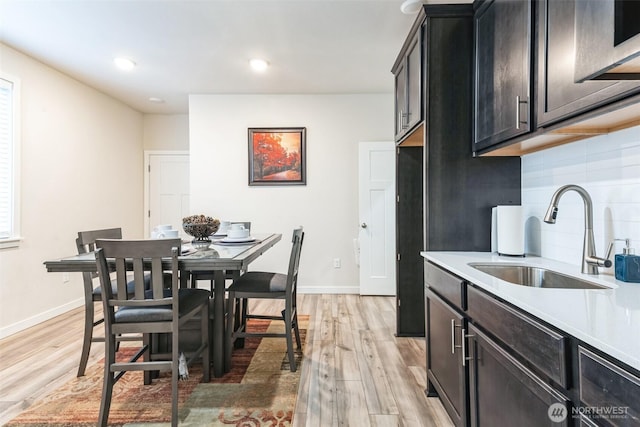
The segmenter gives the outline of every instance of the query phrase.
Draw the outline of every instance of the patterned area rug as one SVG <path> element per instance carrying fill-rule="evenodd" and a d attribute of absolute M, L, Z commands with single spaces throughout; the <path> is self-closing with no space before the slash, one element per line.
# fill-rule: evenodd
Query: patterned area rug
<path fill-rule="evenodd" d="M 179 383 L 179 418 L 181 426 L 290 426 L 292 421 L 300 376 L 301 352 L 296 352 L 298 368 L 295 373 L 290 372 L 286 349 L 286 341 L 282 338 L 247 338 L 243 349 L 234 350 L 232 370 L 221 378 L 212 378 L 211 383 L 201 383 L 202 372 L 199 366 L 190 367 L 190 378 Z M 51 427 L 94 426 L 97 420 L 102 390 L 103 361 L 89 367 L 84 377 L 73 379 L 35 404 L 8 423 L 6 427 Z M 115 384 L 109 419 L 109 426 L 146 427 L 167 426 L 170 420 L 170 396 L 171 383 L 169 375 L 164 375 L 149 385 L 143 386 L 142 372 L 128 372 Z M 248 329 L 256 331 L 282 332 L 283 322 L 251 319 Z M 309 316 L 299 316 L 301 337 L 304 345 Z"/>

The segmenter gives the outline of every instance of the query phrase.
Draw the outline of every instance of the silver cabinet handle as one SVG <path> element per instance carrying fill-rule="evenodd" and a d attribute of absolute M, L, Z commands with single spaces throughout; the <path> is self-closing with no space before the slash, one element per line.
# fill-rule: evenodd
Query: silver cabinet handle
<path fill-rule="evenodd" d="M 455 345 L 455 328 L 461 328 L 463 324 L 459 325 L 455 325 L 455 319 L 451 319 L 451 353 L 455 355 L 455 349 L 457 348 L 461 348 L 463 347 L 459 345 Z"/>
<path fill-rule="evenodd" d="M 466 347 L 465 343 L 466 339 L 465 340 L 466 331 L 464 328 L 461 330 L 461 334 L 462 344 L 461 342 L 462 350 L 462 366 L 464 366 L 467 364 L 465 363 L 466 357 Z"/>
<path fill-rule="evenodd" d="M 408 117 L 408 114 L 405 114 L 403 110 L 400 110 L 399 113 L 399 125 L 400 129 L 404 130 L 407 129 L 408 125 L 408 123 L 404 123 L 407 121 L 404 119 Z"/>
<path fill-rule="evenodd" d="M 520 95 L 516 96 L 516 129 L 519 130 L 521 124 L 527 123 L 528 122 L 523 122 L 521 121 L 520 112 L 520 105 L 523 104 L 528 104 L 528 100 L 521 100 Z"/>
<path fill-rule="evenodd" d="M 466 346 L 465 341 L 466 343 L 466 338 L 471 338 L 476 336 L 472 334 L 466 334 L 466 329 L 462 329 L 461 332 L 461 336 L 462 344 L 461 342 L 462 352 L 462 366 L 466 366 L 466 360 L 470 360 L 474 359 L 466 356 Z"/>
<path fill-rule="evenodd" d="M 451 319 L 451 354 L 455 354 L 455 319 Z"/>

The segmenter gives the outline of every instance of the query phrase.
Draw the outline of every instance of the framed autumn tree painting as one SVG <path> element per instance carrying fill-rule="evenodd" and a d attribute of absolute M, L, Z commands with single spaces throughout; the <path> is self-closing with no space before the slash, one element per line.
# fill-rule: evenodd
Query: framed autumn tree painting
<path fill-rule="evenodd" d="M 306 185 L 306 128 L 301 127 L 297 128 L 248 128 L 249 164 L 249 185 Z"/>

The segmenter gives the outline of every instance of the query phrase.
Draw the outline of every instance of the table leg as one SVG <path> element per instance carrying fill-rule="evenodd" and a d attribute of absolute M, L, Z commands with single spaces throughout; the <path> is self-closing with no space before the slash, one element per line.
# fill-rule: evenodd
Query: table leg
<path fill-rule="evenodd" d="M 209 343 L 213 346 L 213 373 L 214 377 L 220 377 L 229 370 L 225 365 L 224 361 L 225 347 L 225 309 L 224 311 L 226 290 L 225 287 L 225 276 L 223 270 L 214 270 L 214 289 L 212 290 L 214 298 L 213 335 L 213 343 Z"/>

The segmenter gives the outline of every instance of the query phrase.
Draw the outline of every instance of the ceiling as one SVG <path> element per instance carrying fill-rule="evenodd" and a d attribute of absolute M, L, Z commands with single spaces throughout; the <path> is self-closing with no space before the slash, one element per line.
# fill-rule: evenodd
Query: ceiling
<path fill-rule="evenodd" d="M 392 93 L 393 77 L 390 70 L 415 18 L 400 11 L 401 0 L 65 0 L 0 0 L 0 41 L 129 105 L 140 112 L 164 114 L 188 113 L 188 94 L 283 94 Z M 256 74 L 249 69 L 248 60 L 258 56 L 271 62 L 266 73 Z M 115 56 L 126 56 L 138 65 L 130 72 L 119 71 L 112 63 Z M 163 103 L 150 102 L 149 97 L 161 98 Z"/>

